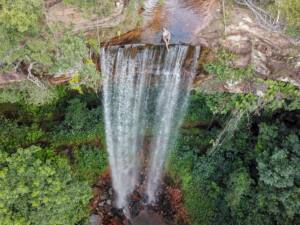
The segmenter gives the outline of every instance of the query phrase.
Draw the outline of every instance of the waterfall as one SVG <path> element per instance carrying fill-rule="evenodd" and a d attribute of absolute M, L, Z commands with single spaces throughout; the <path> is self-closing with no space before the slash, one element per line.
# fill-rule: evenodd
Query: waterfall
<path fill-rule="evenodd" d="M 148 172 L 144 191 L 148 196 L 150 202 L 155 201 L 156 193 L 163 171 L 164 164 L 168 151 L 171 147 L 186 108 L 189 90 L 196 71 L 197 60 L 200 52 L 199 47 L 176 45 L 171 46 L 168 52 L 164 46 L 128 45 L 124 46 L 112 46 L 101 49 L 101 67 L 103 79 L 103 92 L 105 121 L 106 143 L 109 156 L 113 187 L 117 195 L 117 207 L 122 208 L 127 207 L 128 197 L 141 183 L 140 174 L 143 169 Z M 146 135 L 151 137 L 150 145 L 146 160 L 143 160 Z"/>

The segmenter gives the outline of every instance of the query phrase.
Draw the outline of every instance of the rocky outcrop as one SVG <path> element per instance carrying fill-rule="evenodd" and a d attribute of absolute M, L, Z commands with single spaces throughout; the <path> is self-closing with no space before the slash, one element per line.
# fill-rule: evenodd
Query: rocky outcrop
<path fill-rule="evenodd" d="M 300 89 L 300 43 L 278 32 L 271 32 L 259 26 L 251 17 L 248 11 L 239 8 L 235 8 L 230 12 L 231 18 L 225 29 L 223 23 L 223 18 L 221 13 L 215 18 L 209 26 L 204 29 L 198 34 L 198 39 L 193 43 L 205 46 L 211 50 L 210 56 L 206 62 L 214 60 L 216 54 L 220 49 L 224 49 L 235 55 L 234 59 L 229 63 L 232 68 L 243 68 L 252 67 L 254 72 L 254 76 L 266 80 L 272 80 L 288 82 Z M 246 80 L 234 81 L 236 82 L 229 81 L 213 85 L 219 90 L 231 92 L 247 92 L 247 86 L 252 85 L 252 88 L 256 89 L 256 84 L 249 84 Z M 203 86 L 212 85 L 213 76 L 210 76 L 209 79 L 204 79 L 205 74 L 201 74 L 203 82 L 196 84 L 199 88 L 202 84 Z M 206 85 L 203 84 L 207 81 Z"/>

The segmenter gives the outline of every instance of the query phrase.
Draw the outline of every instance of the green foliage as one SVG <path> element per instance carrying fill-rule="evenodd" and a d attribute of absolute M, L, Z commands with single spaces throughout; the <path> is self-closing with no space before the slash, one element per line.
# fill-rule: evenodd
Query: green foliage
<path fill-rule="evenodd" d="M 242 202 L 240 201 L 243 201 L 243 196 L 248 194 L 249 191 L 251 187 L 250 186 L 252 182 L 252 181 L 248 172 L 245 168 L 241 168 L 241 169 L 235 171 L 231 174 L 229 175 L 228 186 L 228 190 L 229 190 L 226 196 L 226 201 L 227 201 L 230 208 L 234 210 L 237 210 L 239 206 Z"/>
<path fill-rule="evenodd" d="M 20 125 L 15 121 L 11 121 L 6 119 L 2 117 L 0 117 L 0 145 L 2 150 L 8 152 L 13 152 L 17 149 L 21 147 L 25 147 L 35 143 L 43 137 L 44 133 L 38 126 L 38 124 L 26 125 Z"/>
<path fill-rule="evenodd" d="M 225 115 L 234 110 L 247 111 L 251 112 L 257 108 L 258 101 L 258 97 L 252 94 L 253 93 L 243 94 L 235 94 L 217 93 L 213 93 L 215 94 L 208 95 L 206 99 L 207 104 L 211 111 L 215 114 L 220 114 Z"/>
<path fill-rule="evenodd" d="M 294 37 L 299 37 L 300 31 L 300 4 L 298 0 L 282 0 L 276 1 L 272 0 L 274 1 L 269 1 L 268 9 L 276 16 L 279 10 L 281 18 L 282 19 L 283 19 L 286 25 L 285 28 L 285 32 L 290 35 Z"/>
<path fill-rule="evenodd" d="M 16 48 L 19 41 L 23 39 L 27 35 L 32 36 L 38 33 L 39 25 L 39 21 L 42 15 L 42 0 L 0 0 L 0 40 L 1 44 L 0 51 L 0 58 L 2 59 L 11 53 Z"/>
<path fill-rule="evenodd" d="M 259 185 L 264 191 L 259 194 L 259 206 L 267 209 L 276 219 L 281 224 L 291 224 L 295 216 L 299 216 L 300 208 L 300 188 L 296 184 L 300 179 L 300 170 L 299 166 L 300 160 L 300 141 L 299 137 L 300 133 L 299 130 L 288 129 L 285 125 L 277 123 L 270 125 L 263 122 L 260 126 L 260 132 L 256 146 L 259 177 Z"/>
<path fill-rule="evenodd" d="M 75 172 L 78 176 L 80 180 L 86 181 L 90 184 L 92 185 L 97 179 L 102 172 L 106 169 L 107 165 L 107 158 L 106 151 L 103 149 L 99 149 L 99 147 L 92 146 L 88 145 L 84 145 L 79 147 L 74 151 L 74 153 L 75 161 L 73 165 L 74 170 Z"/>
<path fill-rule="evenodd" d="M 52 156 L 48 157 L 42 149 L 34 146 L 26 149 L 20 149 L 14 154 L 9 156 L 1 150 L 0 155 L 0 185 L 1 189 L 0 198 L 0 210 L 1 224 L 6 225 L 16 224 L 17 225 L 33 224 L 40 225 L 74 225 L 84 218 L 87 214 L 85 207 L 88 203 L 91 193 L 87 184 L 76 180 L 72 175 L 66 160 Z"/>
<path fill-rule="evenodd" d="M 268 85 L 268 89 L 263 97 L 263 101 L 267 103 L 265 107 L 266 109 L 271 111 L 275 111 L 276 109 L 283 108 L 290 111 L 293 110 L 300 109 L 300 103 L 299 105 L 300 97 L 300 91 L 298 88 L 291 84 L 284 82 L 268 80 L 269 81 L 265 81 L 266 85 Z"/>
<path fill-rule="evenodd" d="M 17 0 L 11 1 L 5 0 L 1 0 L 0 5 L 1 3 L 1 12 L 0 17 L 1 21 L 5 21 L 5 24 L 1 24 L 3 27 L 4 25 L 7 30 L 20 33 L 24 33 L 29 31 L 36 30 L 37 25 L 39 18 L 39 17 L 42 13 L 41 9 L 42 3 L 42 1 L 38 0 L 23 1 Z"/>
<path fill-rule="evenodd" d="M 77 68 L 77 69 L 81 68 L 84 59 L 88 57 L 88 52 L 85 43 L 83 39 L 74 35 L 70 33 L 66 33 L 61 39 L 57 47 L 58 51 L 55 64 L 50 69 L 50 73 L 55 73 L 64 72 L 71 69 Z"/>
<path fill-rule="evenodd" d="M 205 94 L 197 93 L 193 98 L 189 114 L 201 121 L 209 114 L 214 113 L 214 118 L 216 125 L 210 125 L 209 130 L 205 128 L 182 129 L 175 148 L 170 156 L 167 168 L 170 175 L 182 188 L 184 195 L 184 203 L 189 213 L 192 223 L 196 225 L 207 224 L 221 225 L 226 224 L 248 225 L 283 224 L 299 224 L 300 188 L 299 190 L 300 174 L 299 164 L 300 156 L 300 134 L 297 119 L 299 115 L 299 110 L 292 111 L 284 106 L 297 97 L 297 90 L 284 83 L 276 83 L 267 90 L 266 98 L 279 90 L 285 97 L 284 104 L 278 105 L 274 109 L 262 108 L 260 116 L 254 116 L 242 119 L 236 131 L 231 135 L 225 138 L 214 154 L 209 154 L 209 150 L 212 146 L 211 140 L 215 140 L 225 126 L 222 115 L 227 114 L 237 107 L 251 108 L 252 102 L 257 102 L 251 96 L 222 94 Z M 201 106 L 201 109 L 193 107 L 196 105 Z M 245 101 L 251 104 L 240 104 Z M 288 110 L 282 116 L 283 110 Z M 187 123 L 191 117 L 187 117 Z"/>
<path fill-rule="evenodd" d="M 224 50 L 222 50 L 218 52 L 216 60 L 210 63 L 204 65 L 204 69 L 210 74 L 216 75 L 218 79 L 223 80 L 221 81 L 233 80 L 248 79 L 253 77 L 253 71 L 251 67 L 245 68 L 247 69 L 234 68 L 230 66 L 230 61 L 232 61 L 236 56 L 233 55 Z"/>
<path fill-rule="evenodd" d="M 202 95 L 196 92 L 191 94 L 190 99 L 189 106 L 187 114 L 186 112 L 185 121 L 186 123 L 200 120 L 205 121 L 210 121 L 212 118 L 212 114 L 210 110 L 206 105 L 206 98 L 204 94 Z"/>
<path fill-rule="evenodd" d="M 193 225 L 205 225 L 214 224 L 214 222 L 216 202 L 220 190 L 216 183 L 211 181 L 206 182 L 202 175 L 202 174 L 194 172 L 195 161 L 196 159 L 194 154 L 190 152 L 183 154 L 178 150 L 172 153 L 168 165 L 168 171 L 170 171 L 170 175 L 181 184 L 184 196 L 184 204 L 187 209 L 190 216 Z M 178 145 L 181 147 L 183 145 Z"/>
<path fill-rule="evenodd" d="M 98 138 L 103 138 L 104 129 L 102 119 L 102 111 L 99 107 L 91 109 L 87 108 L 87 103 L 77 98 L 69 100 L 67 108 L 66 108 L 64 121 L 59 124 L 53 131 L 53 135 L 52 144 L 55 146 L 71 144 L 74 145 L 78 145 L 81 143 L 85 143 L 93 141 Z"/>
<path fill-rule="evenodd" d="M 225 115 L 233 111 L 245 111 L 251 113 L 257 110 L 266 110 L 272 113 L 278 109 L 282 108 L 289 111 L 300 109 L 300 90 L 296 87 L 291 84 L 285 82 L 275 81 L 268 80 L 263 82 L 267 87 L 267 89 L 262 97 L 255 96 L 253 93 L 241 94 L 217 93 L 205 94 L 206 103 L 209 108 L 213 114 L 220 114 Z M 202 95 L 199 92 L 198 95 Z"/>
<path fill-rule="evenodd" d="M 104 133 L 101 109 L 99 97 L 94 93 L 83 93 L 73 92 L 61 86 L 54 89 L 58 99 L 45 104 L 33 105 L 20 94 L 13 103 L 1 104 L 0 110 L 0 211 L 1 225 L 21 224 L 60 225 L 71 225 L 80 224 L 89 214 L 87 205 L 91 196 L 89 185 L 93 184 L 97 177 L 107 167 L 107 161 L 104 149 Z M 69 160 L 53 155 L 61 149 L 73 149 L 74 160 L 70 160 L 72 165 L 68 165 Z M 43 146 L 44 150 L 37 147 L 28 147 L 33 145 Z"/>
<path fill-rule="evenodd" d="M 84 86 L 87 88 L 91 89 L 95 92 L 97 93 L 100 89 L 101 83 L 101 76 L 99 72 L 100 71 L 97 71 L 95 64 L 90 60 L 88 60 L 82 67 L 77 74 L 75 74 L 71 80 L 69 82 L 72 89 L 77 90 L 80 92 L 82 92 L 82 86 Z"/>
<path fill-rule="evenodd" d="M 44 89 L 41 88 L 31 82 L 26 80 L 21 82 L 9 85 L 7 87 L 0 89 L 0 103 L 18 103 L 38 106 L 52 103 L 56 101 L 58 99 L 59 95 L 58 90 L 60 88 L 52 87 L 51 87 Z"/>

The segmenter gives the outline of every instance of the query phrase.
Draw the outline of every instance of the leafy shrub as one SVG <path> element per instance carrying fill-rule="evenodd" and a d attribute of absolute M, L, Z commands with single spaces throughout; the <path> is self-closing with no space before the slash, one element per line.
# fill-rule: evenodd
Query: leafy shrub
<path fill-rule="evenodd" d="M 55 60 L 55 64 L 50 68 L 50 73 L 53 73 L 64 72 L 71 69 L 77 68 L 78 71 L 80 69 L 84 59 L 88 57 L 88 51 L 85 44 L 84 39 L 81 38 L 70 33 L 66 33 L 61 39 L 58 44 L 57 49 L 58 47 L 58 56 Z"/>
<path fill-rule="evenodd" d="M 188 110 L 185 117 L 185 121 L 186 123 L 190 122 L 199 121 L 199 120 L 209 122 L 212 118 L 212 113 L 208 107 L 206 105 L 206 98 L 205 94 L 200 94 L 196 92 L 191 94 L 190 99 Z"/>
<path fill-rule="evenodd" d="M 14 224 L 19 225 L 29 224 L 36 225 L 74 225 L 84 218 L 87 214 L 86 206 L 91 195 L 89 187 L 86 183 L 77 181 L 72 175 L 70 168 L 65 160 L 60 158 L 47 156 L 42 149 L 33 146 L 26 149 L 20 149 L 14 154 L 9 156 L 1 150 L 0 155 L 0 186 L 1 190 L 0 197 L 0 212 L 1 224 L 6 225 Z"/>
<path fill-rule="evenodd" d="M 37 34 L 39 27 L 39 21 L 42 15 L 42 0 L 13 0 L 15 1 L 7 0 L 1 0 L 0 3 L 0 43 L 1 41 L 0 50 L 0 59 L 4 58 L 11 54 L 17 46 L 18 42 L 23 39 L 25 35 L 31 35 Z"/>
<path fill-rule="evenodd" d="M 216 151 L 212 154 L 208 150 L 212 146 L 210 140 L 215 140 L 222 128 L 212 127 L 208 130 L 204 128 L 183 129 L 177 141 L 177 145 L 171 154 L 167 167 L 168 172 L 175 181 L 180 184 L 184 194 L 184 203 L 190 215 L 192 223 L 196 225 L 207 224 L 219 225 L 224 224 L 250 225 L 255 224 L 259 225 L 272 224 L 298 224 L 300 217 L 299 213 L 300 199 L 299 191 L 300 173 L 299 167 L 300 159 L 300 134 L 297 125 L 297 119 L 299 115 L 299 110 L 292 111 L 287 101 L 294 101 L 297 96 L 297 91 L 281 83 L 277 83 L 270 86 L 266 94 L 265 99 L 274 99 L 279 90 L 288 100 L 284 100 L 282 104 L 262 110 L 261 114 L 246 119 L 242 119 L 237 129 L 232 135 L 225 137 Z M 190 109 L 197 119 L 205 118 L 206 112 L 214 112 L 214 119 L 219 121 L 219 125 L 224 126 L 222 114 L 226 114 L 236 107 L 249 108 L 254 101 L 251 96 L 222 94 L 214 94 L 204 95 L 197 93 L 205 99 L 205 105 L 202 98 L 193 97 L 194 102 Z M 284 114 L 280 115 L 285 109 L 291 119 Z M 202 108 L 194 108 L 198 103 Z"/>
<path fill-rule="evenodd" d="M 101 82 L 101 76 L 99 72 L 100 71 L 97 71 L 95 64 L 90 60 L 88 60 L 82 67 L 72 78 L 69 82 L 72 89 L 77 90 L 80 92 L 82 92 L 82 86 L 84 86 L 87 88 L 91 89 L 96 93 L 100 90 Z"/>
<path fill-rule="evenodd" d="M 65 113 L 64 121 L 58 126 L 54 127 L 53 132 L 53 145 L 59 145 L 70 144 L 77 145 L 81 143 L 87 143 L 91 141 L 95 141 L 95 139 L 103 137 L 104 130 L 103 126 L 102 117 L 102 112 L 100 107 L 89 109 L 86 103 L 81 100 L 77 98 L 69 100 Z"/>
<path fill-rule="evenodd" d="M 277 15 L 278 11 L 279 10 L 281 18 L 284 22 L 286 26 L 285 27 L 285 32 L 290 35 L 294 37 L 298 38 L 300 33 L 300 5 L 299 1 L 295 0 L 281 0 L 277 1 L 273 0 L 268 2 L 270 4 L 266 6 L 268 7 L 268 9 L 273 13 L 274 17 Z"/>
<path fill-rule="evenodd" d="M 82 180 L 87 181 L 90 183 L 88 184 L 93 184 L 99 176 L 104 170 L 107 166 L 107 156 L 105 150 L 101 149 L 99 149 L 99 147 L 84 145 L 77 148 L 74 153 L 75 161 L 73 166 L 76 174 L 77 174 L 81 181 Z"/>
<path fill-rule="evenodd" d="M 39 106 L 52 103 L 56 101 L 59 97 L 59 93 L 58 92 L 59 88 L 51 87 L 44 89 L 42 89 L 37 86 L 31 82 L 26 80 L 22 82 L 9 85 L 6 87 L 0 90 L 0 103 L 18 103 L 22 105 L 30 105 Z"/>
<path fill-rule="evenodd" d="M 269 213 L 273 215 L 280 224 L 293 224 L 293 219 L 297 216 L 299 216 L 300 208 L 300 199 L 299 188 L 297 185 L 300 179 L 300 170 L 299 166 L 300 160 L 300 145 L 299 130 L 288 129 L 286 126 L 277 123 L 270 125 L 263 122 L 260 126 L 260 132 L 256 146 L 259 177 L 259 183 L 260 187 L 263 191 L 258 194 L 260 202 L 259 203 L 260 207 L 264 207 Z"/>
<path fill-rule="evenodd" d="M 26 125 L 18 125 L 16 121 L 11 121 L 4 118 L 0 116 L 0 145 L 2 150 L 8 152 L 13 152 L 17 149 L 21 147 L 26 147 L 35 143 L 42 137 L 43 137 L 44 133 L 38 126 L 38 124 Z"/>
<path fill-rule="evenodd" d="M 220 50 L 217 55 L 217 59 L 215 61 L 208 63 L 204 65 L 204 69 L 210 74 L 216 75 L 218 79 L 225 81 L 228 80 L 235 80 L 244 79 L 248 78 L 248 79 L 253 77 L 253 71 L 251 67 L 249 67 L 245 69 L 236 68 L 232 68 L 229 63 L 235 56 L 231 54 L 224 50 Z"/>

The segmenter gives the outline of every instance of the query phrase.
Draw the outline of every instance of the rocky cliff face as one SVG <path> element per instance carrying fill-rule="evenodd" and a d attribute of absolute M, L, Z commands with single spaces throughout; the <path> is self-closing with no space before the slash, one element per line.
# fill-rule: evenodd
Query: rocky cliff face
<path fill-rule="evenodd" d="M 193 44 L 199 44 L 207 48 L 204 63 L 212 62 L 216 59 L 217 51 L 224 50 L 235 56 L 234 59 L 228 59 L 228 66 L 234 69 L 241 69 L 249 67 L 253 68 L 253 77 L 265 80 L 285 81 L 300 88 L 300 43 L 278 32 L 273 32 L 259 26 L 252 17 L 250 13 L 246 10 L 238 8 L 234 8 L 229 12 L 230 16 L 225 27 L 224 22 L 221 12 L 215 15 L 208 26 L 199 32 Z M 249 86 L 249 80 L 241 79 L 234 82 L 226 81 L 218 85 L 214 86 L 214 88 L 225 91 L 238 93 L 247 92 L 246 87 Z M 201 70 L 195 85 L 197 87 L 204 87 L 211 83 L 215 78 L 214 74 L 207 76 Z M 260 88 L 258 84 L 255 87 Z M 253 87 L 253 80 L 251 80 L 252 84 Z"/>

